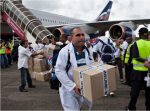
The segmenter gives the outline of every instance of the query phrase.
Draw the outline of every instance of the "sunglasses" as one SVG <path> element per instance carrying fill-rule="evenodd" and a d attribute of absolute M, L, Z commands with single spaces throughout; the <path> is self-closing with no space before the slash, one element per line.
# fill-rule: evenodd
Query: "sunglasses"
<path fill-rule="evenodd" d="M 84 36 L 84 33 L 80 33 L 75 35 L 76 37 L 83 36 Z"/>

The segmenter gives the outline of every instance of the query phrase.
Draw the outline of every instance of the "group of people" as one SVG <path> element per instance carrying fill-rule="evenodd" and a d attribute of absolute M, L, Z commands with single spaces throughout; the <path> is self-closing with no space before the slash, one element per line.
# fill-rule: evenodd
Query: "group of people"
<path fill-rule="evenodd" d="M 21 73 L 21 84 L 18 89 L 22 92 L 26 92 L 25 85 L 26 87 L 26 81 L 27 79 L 29 89 L 36 87 L 32 83 L 32 81 L 28 71 L 28 57 L 38 55 L 43 53 L 38 53 L 35 51 L 44 47 L 51 47 L 56 46 L 53 52 L 53 56 L 57 57 L 52 61 L 52 65 L 56 76 L 60 83 L 59 88 L 60 99 L 64 110 L 79 110 L 84 102 L 91 108 L 92 103 L 82 96 L 80 90 L 79 86 L 77 86 L 73 79 L 73 70 L 75 67 L 79 67 L 84 65 L 88 65 L 94 62 L 98 61 L 98 62 L 102 61 L 107 64 L 117 65 L 119 70 L 120 78 L 121 82 L 122 82 L 131 86 L 130 100 L 127 109 L 132 110 L 136 110 L 136 103 L 141 89 L 145 88 L 145 95 L 146 103 L 145 101 L 146 110 L 150 110 L 150 87 L 146 86 L 146 82 L 144 79 L 147 75 L 150 68 L 150 37 L 148 40 L 149 34 L 147 28 L 141 28 L 139 31 L 139 39 L 135 41 L 132 40 L 132 36 L 128 36 L 124 38 L 119 38 L 113 42 L 110 38 L 102 36 L 102 37 L 97 36 L 97 43 L 93 45 L 87 40 L 84 33 L 80 27 L 74 27 L 69 30 L 69 34 L 65 32 L 58 37 L 52 38 L 51 43 L 48 45 L 42 44 L 44 45 L 39 45 L 41 41 L 37 41 L 37 47 L 29 47 L 27 41 L 22 41 L 18 49 L 19 54 L 18 63 L 18 68 Z M 123 70 L 122 72 L 123 64 L 125 67 L 125 81 L 123 82 Z"/>
<path fill-rule="evenodd" d="M 139 39 L 135 41 L 132 40 L 132 36 L 128 36 L 124 38 L 118 38 L 117 40 L 113 41 L 110 39 L 106 37 L 100 37 L 96 44 L 93 46 L 89 46 L 86 44 L 84 32 L 78 27 L 77 27 L 70 30 L 71 42 L 66 46 L 60 50 L 57 60 L 55 68 L 55 73 L 61 84 L 60 88 L 59 89 L 61 102 L 64 109 L 65 110 L 80 110 L 82 103 L 84 102 L 88 103 L 89 106 L 91 106 L 90 102 L 87 102 L 86 98 L 85 98 L 81 95 L 79 86 L 78 86 L 74 83 L 73 76 L 73 70 L 75 67 L 79 67 L 84 65 L 88 65 L 92 63 L 94 61 L 102 61 L 107 64 L 117 65 L 119 69 L 121 83 L 123 79 L 123 75 L 122 66 L 125 65 L 125 80 L 124 84 L 127 84 L 131 86 L 130 100 L 127 109 L 132 110 L 136 110 L 136 103 L 141 89 L 144 88 L 145 92 L 145 96 L 146 102 L 145 101 L 146 110 L 150 110 L 150 86 L 146 86 L 147 82 L 144 78 L 148 76 L 148 72 L 150 69 L 150 44 L 149 33 L 147 28 L 141 28 L 139 31 Z M 68 55 L 70 55 L 69 59 L 70 63 L 70 68 L 66 72 L 66 68 L 68 61 Z M 105 46 L 105 44 L 109 44 L 109 46 Z M 90 47 L 92 47 L 92 50 L 90 50 Z M 105 51 L 102 50 L 104 47 Z M 93 52 L 91 53 L 89 55 L 89 52 Z M 108 53 L 104 53 L 107 52 L 109 49 Z"/>
<path fill-rule="evenodd" d="M 18 49 L 18 68 L 20 71 L 21 76 L 19 89 L 20 92 L 28 92 L 28 90 L 26 88 L 26 81 L 28 85 L 28 88 L 35 88 L 35 85 L 32 84 L 32 80 L 28 69 L 28 63 L 29 57 L 34 57 L 38 55 L 43 55 L 43 52 L 42 51 L 38 51 L 40 50 L 55 47 L 53 46 L 57 46 L 54 48 L 53 55 L 57 55 L 60 49 L 64 46 L 66 45 L 63 45 L 67 39 L 65 38 L 67 37 L 62 36 L 62 37 L 58 39 L 58 37 L 54 38 L 52 38 L 52 40 L 48 43 L 47 44 L 42 42 L 40 39 L 38 39 L 34 42 L 37 44 L 31 45 L 33 44 L 27 41 L 21 41 L 19 46 Z M 52 63 L 53 69 L 56 61 L 56 59 L 53 59 L 53 65 Z M 61 39 L 60 41 L 58 40 Z"/>
<path fill-rule="evenodd" d="M 13 60 L 12 56 L 13 50 L 13 42 L 10 40 L 6 41 L 4 40 L 0 40 L 0 64 L 1 68 L 7 68 L 12 65 L 12 60 Z"/>

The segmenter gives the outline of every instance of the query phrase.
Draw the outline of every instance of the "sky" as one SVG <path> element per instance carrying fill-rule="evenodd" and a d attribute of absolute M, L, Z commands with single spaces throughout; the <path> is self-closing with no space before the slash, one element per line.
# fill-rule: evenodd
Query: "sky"
<path fill-rule="evenodd" d="M 99 14 L 105 6 L 109 0 L 23 0 L 23 4 L 28 8 L 44 11 L 57 14 L 66 16 L 83 20 L 90 21 L 94 20 Z M 109 20 L 116 20 L 133 19 L 146 18 L 150 18 L 150 13 L 149 15 L 150 9 L 150 0 L 113 0 L 113 4 Z"/>
<path fill-rule="evenodd" d="M 95 19 L 100 13 L 103 9 L 109 0 L 22 0 L 24 5 L 28 8 L 37 10 L 44 11 L 52 13 L 66 16 L 70 17 L 87 21 L 91 21 Z M 150 18 L 150 0 L 113 0 L 113 4 L 109 20 L 120 20 L 137 19 L 146 19 Z M 150 27 L 149 28 L 150 30 Z"/>

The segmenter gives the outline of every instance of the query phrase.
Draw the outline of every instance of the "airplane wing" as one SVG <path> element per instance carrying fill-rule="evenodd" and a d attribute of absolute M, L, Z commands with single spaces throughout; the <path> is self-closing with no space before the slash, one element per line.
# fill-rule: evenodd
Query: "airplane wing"
<path fill-rule="evenodd" d="M 88 25 L 99 28 L 99 27 L 103 26 L 101 27 L 105 26 L 103 27 L 109 27 L 114 24 L 116 24 L 122 22 L 132 22 L 136 25 L 145 24 L 150 24 L 150 19 L 137 19 L 133 20 L 124 20 L 110 21 L 104 21 L 94 22 L 96 23 L 92 22 L 93 23 L 87 23 L 87 25 Z"/>
<path fill-rule="evenodd" d="M 100 30 L 106 31 L 109 30 L 110 26 L 115 25 L 113 24 L 117 24 L 123 22 L 131 22 L 135 25 L 150 24 L 150 19 L 135 19 L 133 20 L 118 20 L 114 21 L 116 20 L 112 21 L 102 21 L 88 22 L 79 23 L 65 24 L 57 25 L 45 26 L 49 29 L 51 29 L 67 26 L 80 26 L 78 27 L 85 25 L 95 28 L 99 29 Z"/>

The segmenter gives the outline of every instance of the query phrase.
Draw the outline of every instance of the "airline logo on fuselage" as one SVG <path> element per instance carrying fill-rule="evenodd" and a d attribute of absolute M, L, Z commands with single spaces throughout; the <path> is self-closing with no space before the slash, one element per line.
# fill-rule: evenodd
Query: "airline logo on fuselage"
<path fill-rule="evenodd" d="M 104 21 L 108 20 L 110 13 L 110 8 L 107 12 L 103 12 L 100 16 L 98 21 Z"/>

